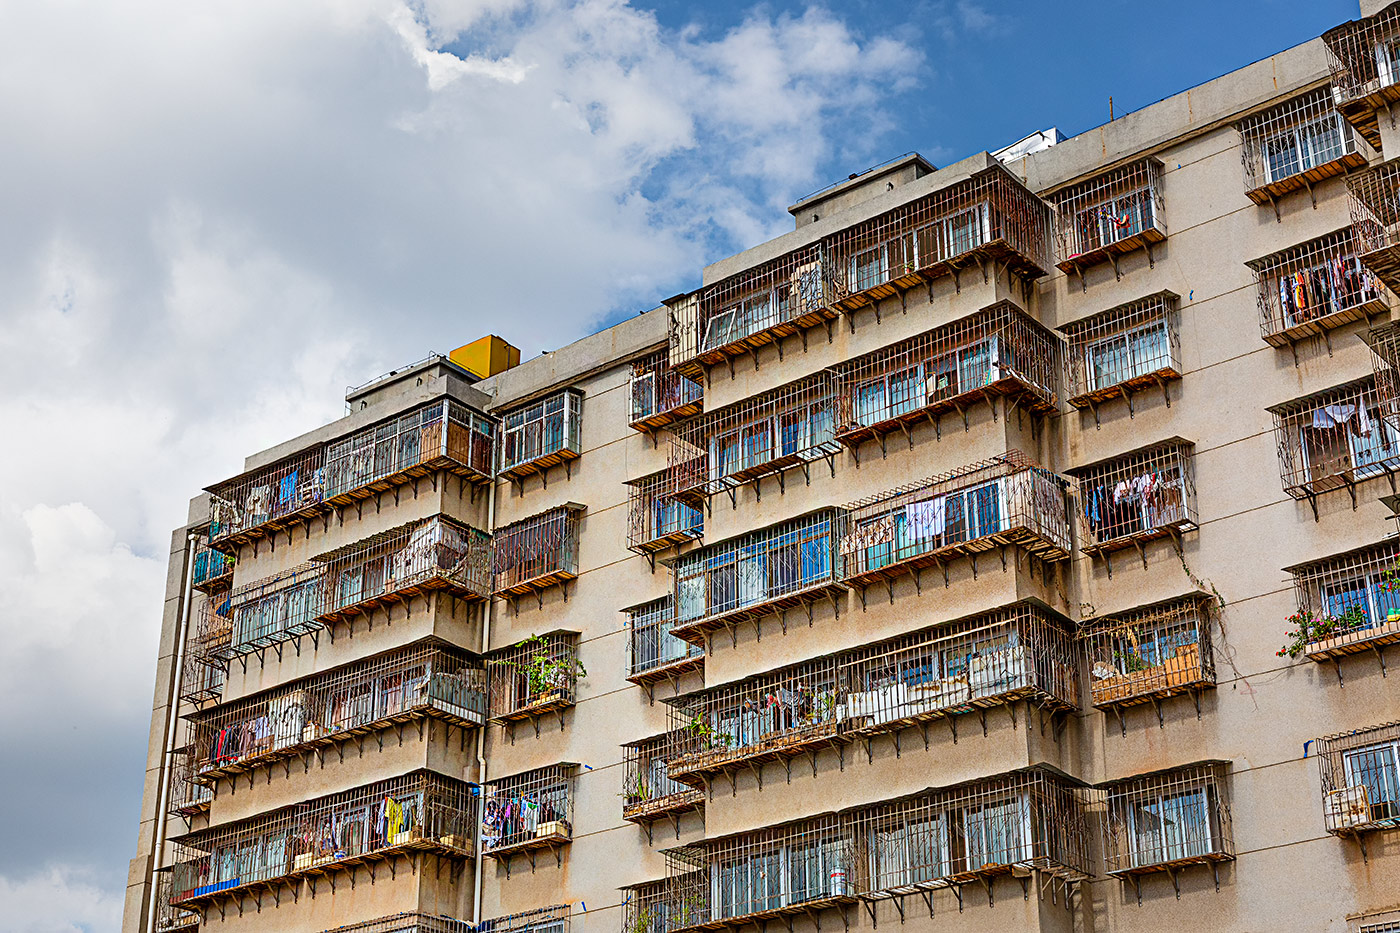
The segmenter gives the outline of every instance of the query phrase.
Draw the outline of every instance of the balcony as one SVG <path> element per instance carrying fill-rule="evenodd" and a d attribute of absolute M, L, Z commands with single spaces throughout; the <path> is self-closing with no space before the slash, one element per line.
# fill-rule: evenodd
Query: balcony
<path fill-rule="evenodd" d="M 211 786 L 217 781 L 281 760 L 296 757 L 311 749 L 337 745 L 355 737 L 380 732 L 402 723 L 432 718 L 467 730 L 484 724 L 486 707 L 485 676 L 479 662 L 472 662 L 464 652 L 430 643 L 398 650 L 190 716 L 195 768 L 194 780 Z"/>
<path fill-rule="evenodd" d="M 158 933 L 177 933 L 177 931 L 197 931 L 201 919 L 199 913 L 175 906 L 171 903 L 173 879 L 172 873 L 165 871 L 158 871 L 155 875 L 155 886 L 156 910 L 154 930 Z"/>
<path fill-rule="evenodd" d="M 1215 874 L 1220 863 L 1235 859 L 1228 791 L 1229 762 L 1208 761 L 1102 784 L 1094 795 L 1104 810 L 1104 852 L 1108 875 L 1133 880 L 1141 904 L 1140 876 L 1157 872 L 1168 873 L 1179 897 L 1178 871 L 1192 865 L 1209 865 Z"/>
<path fill-rule="evenodd" d="M 674 470 L 668 469 L 629 482 L 628 506 L 629 510 L 628 549 L 653 559 L 657 553 L 675 548 L 684 543 L 703 537 L 704 520 L 702 511 L 695 505 L 675 498 L 683 484 L 683 477 Z"/>
<path fill-rule="evenodd" d="M 680 678 L 690 673 L 704 670 L 704 652 L 702 648 L 674 636 L 672 630 L 676 620 L 673 597 L 669 596 L 626 610 L 630 635 L 630 648 L 627 681 L 651 690 L 656 683 L 667 680 L 677 685 Z"/>
<path fill-rule="evenodd" d="M 1188 692 L 1199 699 L 1199 691 L 1216 686 L 1210 631 L 1214 599 L 1199 592 L 1186 596 L 1099 618 L 1085 620 L 1080 636 L 1088 657 L 1092 703 L 1096 708 L 1113 710 L 1149 702 L 1156 704 L 1160 721 L 1161 714 L 1160 700 Z M 1126 736 L 1126 725 L 1119 720 Z"/>
<path fill-rule="evenodd" d="M 1360 262 L 1382 283 L 1393 291 L 1400 287 L 1400 162 L 1391 161 L 1347 176 L 1352 223 Z"/>
<path fill-rule="evenodd" d="M 1382 147 L 1377 111 L 1400 99 L 1400 17 L 1400 8 L 1392 4 L 1373 16 L 1361 18 L 1341 25 L 1324 33 L 1322 37 L 1327 49 L 1332 95 L 1336 108 L 1353 128 L 1379 153 Z"/>
<path fill-rule="evenodd" d="M 483 853 L 505 863 L 509 874 L 511 859 L 517 855 L 527 855 L 533 869 L 539 851 L 553 851 L 558 864 L 562 864 L 562 848 L 571 842 L 573 804 L 576 764 L 562 763 L 487 782 L 483 788 L 482 831 Z"/>
<path fill-rule="evenodd" d="M 1297 627 L 1287 635 L 1291 641 L 1280 653 L 1295 657 L 1302 655 L 1315 662 L 1334 661 L 1340 679 L 1340 660 L 1350 654 L 1374 652 L 1384 667 L 1383 647 L 1400 642 L 1400 546 L 1394 539 L 1284 569 L 1292 575 L 1298 610 L 1291 620 Z"/>
<path fill-rule="evenodd" d="M 192 584 L 194 589 L 206 594 L 210 594 L 218 590 L 225 589 L 230 585 L 233 576 L 234 558 L 210 547 L 205 538 L 195 548 Z M 218 533 L 211 529 L 211 535 Z"/>
<path fill-rule="evenodd" d="M 1383 417 L 1389 413 L 1388 401 L 1379 393 L 1373 376 L 1367 376 L 1326 391 L 1270 407 L 1284 491 L 1294 499 L 1309 501 L 1317 518 L 1317 496 L 1333 490 L 1348 489 L 1355 508 L 1357 484 L 1373 477 L 1392 477 L 1400 466 L 1400 433 Z"/>
<path fill-rule="evenodd" d="M 776 475 L 784 490 L 787 471 L 800 468 L 809 483 L 812 463 L 825 459 L 834 477 L 834 457 L 842 449 L 835 436 L 836 396 L 827 374 L 817 374 L 674 426 L 668 460 L 674 486 L 671 497 L 698 508 L 708 497 L 726 491 L 737 508 L 736 491 L 749 483 L 761 497 L 760 479 Z"/>
<path fill-rule="evenodd" d="M 564 710 L 574 705 L 576 683 L 587 674 L 577 657 L 578 633 L 560 632 L 533 636 L 507 648 L 491 652 L 487 662 L 489 678 L 490 716 L 492 722 L 504 724 L 534 719 L 538 731 L 538 718 L 550 713 L 557 714 L 562 731 Z"/>
<path fill-rule="evenodd" d="M 825 245 L 831 279 L 830 300 L 834 308 L 847 314 L 902 294 L 915 287 L 975 265 L 985 274 L 987 265 L 999 264 L 1030 280 L 1045 275 L 1050 267 L 1049 245 L 1050 215 L 1047 206 L 998 164 L 967 179 L 835 234 Z"/>
<path fill-rule="evenodd" d="M 668 773 L 668 757 L 676 743 L 676 738 L 668 733 L 623 745 L 625 772 L 622 792 L 623 802 L 622 815 L 625 820 L 643 825 L 648 825 L 659 819 L 677 820 L 681 814 L 704 809 L 704 789 L 692 788 L 671 779 Z"/>
<path fill-rule="evenodd" d="M 1322 337 L 1330 343 L 1330 332 L 1353 322 L 1383 318 L 1388 315 L 1391 295 L 1358 259 L 1359 243 L 1355 228 L 1348 227 L 1248 263 L 1259 287 L 1258 301 L 1262 338 L 1273 347 L 1296 349 L 1297 342 L 1309 337 Z"/>
<path fill-rule="evenodd" d="M 284 885 L 294 886 L 302 880 L 335 873 L 363 864 L 425 852 L 467 863 L 472 860 L 478 809 L 471 784 L 423 771 L 302 803 L 267 814 L 173 838 L 175 847 L 170 904 L 200 910 L 255 890 L 275 890 Z"/>
<path fill-rule="evenodd" d="M 674 561 L 672 568 L 677 619 L 671 630 L 672 636 L 702 647 L 710 632 L 752 621 L 759 626 L 764 615 L 785 619 L 786 610 L 829 598 L 839 613 L 838 593 L 844 589 L 837 572 L 834 543 L 840 539 L 843 518 L 839 510 L 825 509 L 794 520 L 686 553 Z"/>
<path fill-rule="evenodd" d="M 1331 87 L 1320 87 L 1267 111 L 1251 116 L 1236 126 L 1241 136 L 1246 193 L 1253 202 L 1260 205 L 1272 204 L 1279 220 L 1277 200 L 1292 192 L 1306 189 L 1311 193 L 1314 184 L 1367 165 L 1367 157 L 1358 151 L 1352 128 L 1336 109 Z"/>
<path fill-rule="evenodd" d="M 547 472 L 550 467 L 562 463 L 571 471 L 571 462 L 581 456 L 581 417 L 582 393 L 573 389 L 566 389 L 522 408 L 515 409 L 502 415 L 502 457 L 498 476 L 518 484 L 527 476 L 538 473 L 547 484 Z"/>
<path fill-rule="evenodd" d="M 1392 722 L 1322 738 L 1315 741 L 1321 780 L 1325 827 L 1329 833 L 1356 838 L 1365 849 L 1365 834 L 1400 828 L 1400 772 L 1396 769 L 1400 756 L 1400 722 Z"/>
<path fill-rule="evenodd" d="M 543 591 L 554 586 L 564 586 L 567 599 L 567 584 L 579 576 L 578 558 L 579 532 L 585 506 L 570 501 L 563 505 L 512 523 L 498 530 L 494 537 L 493 560 L 493 589 L 496 596 L 512 599 L 532 592 L 536 593 L 542 605 Z"/>
<path fill-rule="evenodd" d="M 483 920 L 474 927 L 474 933 L 569 933 L 571 905 L 555 905 L 529 910 L 508 916 Z"/>
<path fill-rule="evenodd" d="M 455 401 L 443 400 L 329 443 L 310 448 L 267 467 L 257 469 L 211 487 L 211 547 L 234 554 L 238 547 L 306 521 L 311 517 L 366 498 L 433 472 L 446 471 L 474 483 L 490 482 L 495 426 L 490 420 Z"/>
<path fill-rule="evenodd" d="M 402 912 L 393 915 L 356 923 L 336 927 L 323 933 L 473 933 L 478 928 L 470 922 L 421 912 Z"/>
<path fill-rule="evenodd" d="M 197 780 L 197 755 L 193 744 L 188 743 L 172 751 L 170 769 L 169 805 L 168 812 L 189 821 L 197 815 L 208 813 L 212 802 L 212 788 Z"/>
<path fill-rule="evenodd" d="M 202 646 L 194 644 L 198 634 L 197 628 L 192 628 L 187 637 L 187 649 L 182 664 L 179 695 L 181 701 L 197 708 L 201 708 L 215 702 L 221 697 L 227 674 L 226 661 L 209 657 L 209 651 Z M 208 618 L 206 613 L 202 618 Z"/>
<path fill-rule="evenodd" d="M 1134 411 L 1134 393 L 1151 388 L 1160 388 L 1166 405 L 1170 406 L 1169 384 L 1183 377 L 1180 355 L 1177 295 L 1164 291 L 1059 327 L 1068 341 L 1068 371 L 1071 393 L 1069 404 L 1081 410 L 1090 410 L 1099 426 L 1099 406 L 1120 396 L 1126 401 L 1131 416 Z"/>
<path fill-rule="evenodd" d="M 1363 338 L 1371 349 L 1375 391 L 1378 407 L 1383 421 L 1393 430 L 1400 432 L 1400 324 L 1388 323 L 1371 328 Z"/>
<path fill-rule="evenodd" d="M 994 409 L 996 398 L 1005 399 L 1007 409 L 1018 406 L 1032 414 L 1046 414 L 1057 410 L 1055 388 L 1059 373 L 1060 344 L 1054 335 L 1009 302 L 1002 302 L 968 317 L 857 360 L 835 366 L 832 371 L 837 401 L 836 441 L 857 453 L 862 442 L 879 437 L 884 451 L 885 436 L 899 431 L 910 437 L 913 426 L 927 420 L 941 433 L 940 415 L 956 410 L 966 423 L 968 410 L 983 401 Z"/>
<path fill-rule="evenodd" d="M 1198 528 L 1194 480 L 1194 443 L 1180 438 L 1174 438 L 1098 463 L 1068 470 L 1078 481 L 1083 537 L 1080 550 L 1091 556 L 1105 556 L 1120 549 L 1137 547 L 1146 569 L 1145 543 L 1168 536 L 1180 551 L 1182 535 Z"/>
<path fill-rule="evenodd" d="M 663 349 L 633 362 L 629 386 L 629 428 L 644 433 L 651 433 L 675 422 L 699 414 L 703 409 L 703 388 L 695 380 L 670 368 L 667 351 Z"/>
<path fill-rule="evenodd" d="M 1065 480 L 1038 467 L 1017 450 L 883 493 L 846 506 L 844 531 L 839 540 L 842 580 L 862 590 L 881 581 L 892 587 L 895 578 L 931 567 L 945 568 L 950 561 L 964 557 L 976 558 L 1004 547 L 1019 547 L 1044 561 L 1068 560 L 1071 544 Z"/>
<path fill-rule="evenodd" d="M 1162 163 L 1154 158 L 1148 158 L 1120 167 L 1054 194 L 1060 259 L 1056 266 L 1067 274 L 1078 274 L 1084 287 L 1084 269 L 1106 262 L 1113 262 L 1116 277 L 1121 278 L 1119 258 L 1140 249 L 1147 249 L 1150 265 L 1153 261 L 1151 246 L 1166 240 L 1167 234 L 1163 218 Z"/>

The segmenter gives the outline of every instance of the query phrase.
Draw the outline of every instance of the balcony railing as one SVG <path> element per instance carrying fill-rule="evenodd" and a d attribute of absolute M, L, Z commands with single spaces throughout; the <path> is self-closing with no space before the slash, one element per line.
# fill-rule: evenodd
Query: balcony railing
<path fill-rule="evenodd" d="M 1303 94 L 1267 111 L 1249 117 L 1237 126 L 1241 137 L 1246 193 L 1256 204 L 1276 203 L 1278 198 L 1366 164 L 1366 156 L 1358 151 L 1352 129 L 1336 108 L 1331 87 L 1321 87 Z"/>
<path fill-rule="evenodd" d="M 481 725 L 485 719 L 485 677 L 481 666 L 456 649 L 428 645 L 401 649 L 191 716 L 197 780 L 208 783 L 283 758 L 295 756 L 308 749 L 336 743 L 399 723 L 424 718 L 435 718 L 464 728 Z"/>
<path fill-rule="evenodd" d="M 582 393 L 573 389 L 566 389 L 524 407 L 513 410 L 502 416 L 502 457 L 498 476 L 518 482 L 529 474 L 545 474 L 549 467 L 561 463 L 567 464 L 581 455 L 581 419 Z"/>
<path fill-rule="evenodd" d="M 158 871 L 155 876 L 155 889 L 156 904 L 155 929 L 156 933 L 176 933 L 176 931 L 196 931 L 201 921 L 199 913 L 176 906 L 171 903 L 173 883 L 173 874 L 167 871 Z"/>
<path fill-rule="evenodd" d="M 1322 336 L 1351 322 L 1383 317 L 1388 313 L 1390 294 L 1358 258 L 1359 246 L 1354 228 L 1348 227 L 1248 263 L 1255 276 L 1259 291 L 1257 299 L 1263 339 L 1275 347 L 1288 347 L 1307 337 Z"/>
<path fill-rule="evenodd" d="M 690 501 L 682 501 L 675 496 L 682 489 L 682 479 L 675 470 L 669 469 L 629 482 L 629 514 L 628 547 L 636 553 L 650 555 L 703 536 L 704 524 L 703 511 Z M 693 488 L 693 484 L 685 483 L 686 488 Z"/>
<path fill-rule="evenodd" d="M 1351 215 L 1357 250 L 1361 264 L 1368 269 L 1385 285 L 1393 291 L 1400 288 L 1400 162 L 1389 161 L 1375 167 L 1348 175 L 1347 182 Z"/>
<path fill-rule="evenodd" d="M 476 483 L 490 481 L 495 423 L 454 400 L 443 400 L 329 443 L 311 448 L 281 461 L 210 487 L 212 517 L 210 539 L 212 545 L 228 551 L 340 505 L 363 499 L 427 473 L 443 469 Z"/>
<path fill-rule="evenodd" d="M 689 672 L 703 670 L 705 653 L 702 648 L 674 636 L 671 631 L 676 623 L 673 596 L 669 596 L 626 610 L 630 635 L 630 649 L 627 679 L 633 683 L 646 686 L 665 679 L 674 680 Z"/>
<path fill-rule="evenodd" d="M 393 915 L 336 927 L 324 933 L 473 933 L 478 928 L 469 921 L 454 919 L 448 917 L 420 912 L 401 912 Z"/>
<path fill-rule="evenodd" d="M 1275 436 L 1284 491 L 1295 499 L 1310 501 L 1315 511 L 1317 495 L 1344 487 L 1355 495 L 1356 484 L 1369 478 L 1393 474 L 1400 466 L 1400 433 L 1384 419 L 1387 403 L 1376 390 L 1374 377 L 1368 376 L 1329 390 L 1269 408 L 1273 416 Z"/>
<path fill-rule="evenodd" d="M 208 619 L 207 609 L 201 609 L 187 637 L 187 651 L 183 660 L 179 699 L 196 707 L 201 707 L 217 701 L 221 697 L 227 674 L 227 662 L 220 658 L 211 657 L 205 645 L 195 643 L 199 636 L 198 619 Z"/>
<path fill-rule="evenodd" d="M 516 597 L 533 591 L 537 592 L 576 579 L 579 573 L 579 532 L 585 506 L 572 502 L 512 523 L 497 531 L 493 540 L 493 589 L 496 596 Z"/>
<path fill-rule="evenodd" d="M 1095 464 L 1068 470 L 1078 479 L 1080 510 L 1083 532 L 1081 550 L 1088 555 L 1100 555 L 1168 536 L 1179 542 L 1181 535 L 1198 528 L 1194 479 L 1194 444 L 1180 438 L 1174 438 Z"/>
<path fill-rule="evenodd" d="M 1400 721 L 1325 737 L 1315 742 L 1320 771 L 1325 827 L 1328 832 L 1339 835 L 1356 835 L 1376 831 L 1400 828 Z"/>
<path fill-rule="evenodd" d="M 195 548 L 192 582 L 194 589 L 207 593 L 226 587 L 230 584 L 233 575 L 234 557 L 211 548 L 205 538 Z M 210 534 L 218 534 L 212 528 Z"/>
<path fill-rule="evenodd" d="M 1181 693 L 1196 692 L 1216 685 L 1210 629 L 1214 600 L 1200 593 L 1188 596 L 1084 621 L 1080 636 L 1088 656 L 1092 704 L 1099 708 L 1114 708 L 1154 701 Z"/>
<path fill-rule="evenodd" d="M 176 837 L 171 904 L 200 908 L 258 886 L 271 888 L 313 874 L 325 874 L 397 855 L 427 852 L 465 861 L 472 859 L 478 808 L 472 784 L 426 772 L 419 772 L 288 807 L 279 811 Z"/>
<path fill-rule="evenodd" d="M 1148 388 L 1160 388 L 1169 405 L 1168 384 L 1183 377 L 1180 354 L 1177 294 L 1164 291 L 1059 327 L 1068 340 L 1069 405 L 1092 411 L 1098 424 L 1098 405 L 1121 396 L 1133 411 L 1133 393 Z"/>
<path fill-rule="evenodd" d="M 1371 349 L 1375 391 L 1381 418 L 1394 430 L 1400 433 L 1400 324 L 1388 323 L 1371 328 L 1363 338 Z"/>
<path fill-rule="evenodd" d="M 1375 15 L 1348 22 L 1324 33 L 1322 37 L 1327 48 L 1333 98 L 1337 108 L 1376 151 L 1382 150 L 1377 110 L 1400 99 L 1400 12 L 1393 3 Z"/>
<path fill-rule="evenodd" d="M 547 849 L 557 852 L 571 841 L 575 776 L 575 766 L 570 763 L 550 766 L 488 782 L 483 786 L 482 823 L 483 853 L 498 859 L 509 860 L 513 855 Z"/>
<path fill-rule="evenodd" d="M 703 408 L 703 388 L 695 380 L 670 368 L 667 350 L 663 349 L 633 362 L 629 386 L 629 427 L 641 432 L 651 432 L 677 421 L 700 413 Z"/>
<path fill-rule="evenodd" d="M 1349 654 L 1380 650 L 1383 646 L 1400 642 L 1400 541 L 1390 540 L 1288 568 L 1293 580 L 1298 612 L 1294 621 L 1308 624 L 1298 651 L 1313 661 L 1337 660 Z"/>
<path fill-rule="evenodd" d="M 959 557 L 1015 545 L 1047 561 L 1068 559 L 1071 543 L 1065 480 L 1036 466 L 1017 450 L 847 505 L 844 532 L 839 541 L 843 581 L 863 587 L 931 566 L 942 566 Z"/>
<path fill-rule="evenodd" d="M 188 743 L 172 751 L 170 767 L 169 813 L 188 819 L 198 814 L 208 812 L 212 802 L 212 788 L 196 780 L 197 766 L 197 754 L 193 744 Z"/>
<path fill-rule="evenodd" d="M 674 818 L 683 813 L 704 808 L 704 790 L 690 787 L 671 779 L 668 772 L 668 761 L 677 741 L 673 735 L 663 734 L 623 745 L 624 758 L 623 803 L 622 815 L 625 820 L 638 823 L 648 823 L 659 818 Z"/>
<path fill-rule="evenodd" d="M 964 414 L 982 399 L 991 405 L 998 396 L 1037 414 L 1055 411 L 1060 341 L 1033 319 L 1006 301 L 963 319 L 853 361 L 837 365 L 832 371 L 837 400 L 836 441 L 856 449 L 862 441 L 910 428 L 921 420 L 935 421 L 943 412 L 956 411 Z"/>
<path fill-rule="evenodd" d="M 1087 267 L 1112 260 L 1117 268 L 1118 257 L 1145 247 L 1150 251 L 1152 245 L 1164 241 L 1167 235 L 1163 216 L 1162 163 L 1154 158 L 1147 158 L 1112 170 L 1087 181 L 1067 188 L 1054 195 L 1059 253 L 1058 268 L 1067 273 L 1082 272 Z"/>
<path fill-rule="evenodd" d="M 673 562 L 673 572 L 676 619 L 671 635 L 702 646 L 708 633 L 761 615 L 780 615 L 786 609 L 826 597 L 835 600 L 835 592 L 842 588 L 837 570 L 835 544 L 840 539 L 844 520 L 839 510 L 825 509 L 800 518 L 686 553 Z"/>
<path fill-rule="evenodd" d="M 475 933 L 570 933 L 570 905 L 555 905 L 530 910 L 503 917 L 486 919 L 475 926 Z"/>
<path fill-rule="evenodd" d="M 1173 872 L 1190 864 L 1216 865 L 1235 858 L 1228 788 L 1228 763 L 1210 761 L 1107 783 L 1096 789 L 1096 796 L 1107 814 L 1103 824 L 1106 869 L 1110 875 L 1132 876 L 1161 871 Z"/>
<path fill-rule="evenodd" d="M 492 652 L 487 661 L 491 721 L 502 723 L 531 719 L 553 712 L 562 714 L 562 710 L 574 704 L 576 682 L 587 675 L 578 660 L 578 635 L 572 632 L 554 632 L 546 635 L 533 636 L 507 648 Z"/>

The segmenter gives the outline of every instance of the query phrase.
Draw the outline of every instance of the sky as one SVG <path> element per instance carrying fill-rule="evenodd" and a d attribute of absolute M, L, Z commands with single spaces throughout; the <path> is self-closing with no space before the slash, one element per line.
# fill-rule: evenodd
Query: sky
<path fill-rule="evenodd" d="M 533 357 L 698 285 L 701 266 L 790 229 L 786 205 L 824 185 L 911 149 L 942 165 L 1053 125 L 1072 136 L 1130 111 L 1306 40 L 1358 13 L 1356 0 L 1253 0 L 1249 4 L 944 0 L 763 3 L 591 0 L 251 0 L 222 4 L 169 0 L 0 0 L 0 646 L 0 933 L 117 930 L 137 829 L 169 539 L 199 488 L 240 471 L 243 456 L 342 415 L 345 386 L 496 332 Z"/>

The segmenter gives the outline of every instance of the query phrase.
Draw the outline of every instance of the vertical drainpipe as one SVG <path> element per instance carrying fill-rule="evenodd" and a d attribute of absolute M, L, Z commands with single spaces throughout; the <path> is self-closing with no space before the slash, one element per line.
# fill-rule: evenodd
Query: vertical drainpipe
<path fill-rule="evenodd" d="M 161 759 L 157 801 L 156 826 L 152 855 L 152 870 L 148 878 L 150 890 L 150 905 L 147 918 L 147 931 L 154 931 L 156 926 L 157 898 L 156 869 L 162 868 L 165 846 L 165 838 L 171 778 L 171 761 L 178 724 L 181 686 L 192 591 L 193 563 L 197 534 L 189 532 L 186 541 L 186 556 L 180 622 L 174 647 L 174 667 L 170 694 L 167 698 L 168 724 Z"/>
<path fill-rule="evenodd" d="M 484 752 L 490 710 L 489 679 L 488 675 L 485 715 L 478 733 L 476 757 L 478 769 L 478 813 L 475 830 L 475 875 L 472 922 L 479 925 L 482 921 L 481 914 L 484 857 L 483 848 L 482 815 L 484 806 L 484 786 L 487 779 L 488 767 Z M 488 594 L 483 611 L 481 642 L 481 653 L 485 654 L 490 644 L 490 628 L 494 598 L 489 592 L 493 587 L 493 574 L 488 573 Z M 489 491 L 487 525 L 494 542 L 494 521 L 496 502 L 496 485 L 494 473 L 488 486 Z M 494 545 L 492 551 L 492 564 L 494 564 Z M 493 461 L 497 453 L 493 449 Z"/>

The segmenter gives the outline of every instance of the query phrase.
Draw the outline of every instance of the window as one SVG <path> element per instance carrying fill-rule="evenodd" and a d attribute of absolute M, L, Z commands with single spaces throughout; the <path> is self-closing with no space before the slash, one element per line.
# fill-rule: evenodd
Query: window
<path fill-rule="evenodd" d="M 578 453 L 579 441 L 581 396 L 575 391 L 565 391 L 522 409 L 506 414 L 504 421 L 503 469 L 511 469 L 566 449 Z"/>
<path fill-rule="evenodd" d="M 871 846 L 871 874 L 873 891 L 882 891 L 933 881 L 951 874 L 946 815 L 938 814 L 930 818 L 911 821 L 900 825 L 872 831 Z"/>
<path fill-rule="evenodd" d="M 1364 616 L 1364 622 L 1358 628 L 1369 628 L 1383 623 L 1393 617 L 1400 617 L 1400 591 L 1394 591 L 1389 577 L 1383 568 L 1374 568 L 1342 580 L 1325 582 L 1320 585 L 1321 602 L 1327 616 L 1339 617 L 1352 610 L 1359 610 Z"/>
<path fill-rule="evenodd" d="M 1389 741 L 1367 746 L 1345 753 L 1343 757 L 1347 787 L 1365 787 L 1369 821 L 1373 823 L 1396 820 L 1400 815 L 1400 742 Z"/>
<path fill-rule="evenodd" d="M 836 839 L 788 844 L 717 863 L 712 870 L 713 900 L 716 918 L 730 918 L 779 909 L 824 898 L 849 894 L 848 867 Z"/>
<path fill-rule="evenodd" d="M 987 866 L 1009 865 L 1030 860 L 1033 856 L 1031 842 L 1029 800 L 1019 796 L 1004 801 L 969 807 L 961 811 L 966 869 L 974 870 Z"/>
<path fill-rule="evenodd" d="M 1381 464 L 1400 456 L 1400 446 L 1394 429 L 1382 419 L 1379 407 L 1371 398 L 1363 397 L 1319 406 L 1300 422 L 1301 450 L 1307 474 L 1312 481 L 1354 472 L 1357 479 L 1382 474 Z"/>
<path fill-rule="evenodd" d="M 1214 826 L 1212 817 L 1215 810 L 1210 789 L 1199 787 L 1191 789 L 1133 795 L 1119 802 L 1126 825 L 1130 867 L 1144 867 L 1204 856 L 1216 852 L 1218 828 Z"/>
<path fill-rule="evenodd" d="M 1090 377 L 1089 391 L 1094 391 L 1125 383 L 1171 365 L 1170 341 L 1165 320 L 1159 320 L 1105 338 L 1087 346 L 1085 368 Z"/>
<path fill-rule="evenodd" d="M 780 459 L 796 457 L 808 460 L 818 455 L 823 447 L 833 443 L 835 434 L 834 407 L 831 400 L 823 399 L 800 404 L 775 414 L 767 414 L 742 426 L 714 436 L 710 441 L 710 480 L 715 481 L 746 471 L 757 469 Z"/>

